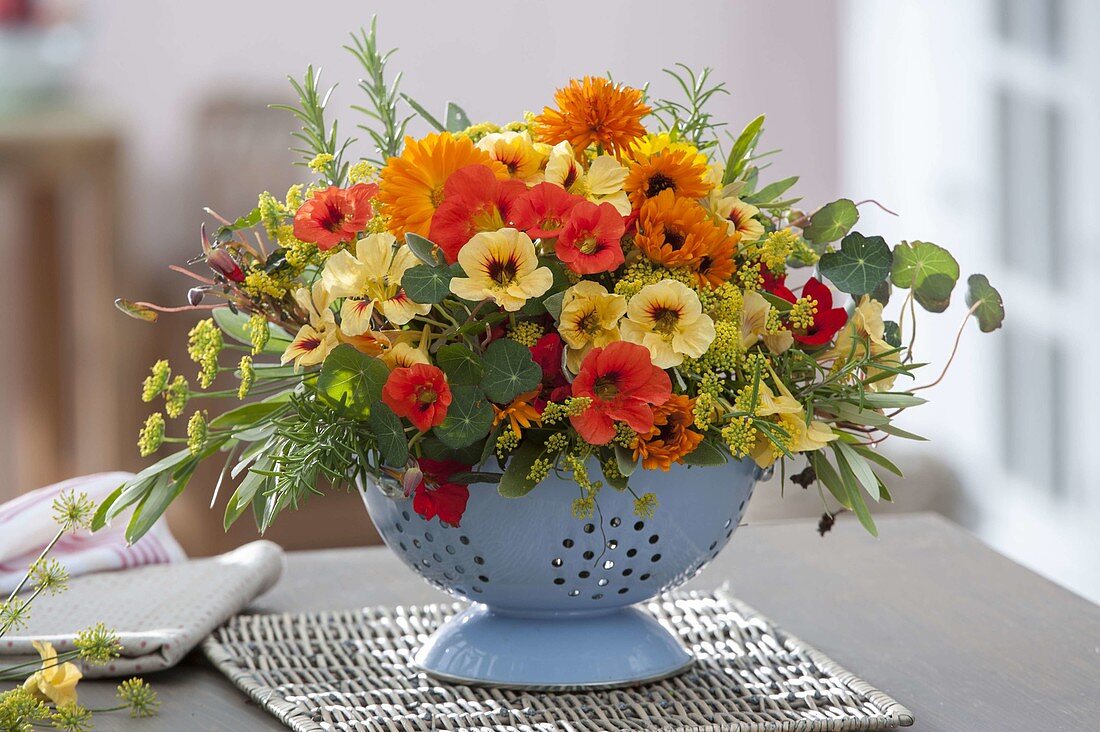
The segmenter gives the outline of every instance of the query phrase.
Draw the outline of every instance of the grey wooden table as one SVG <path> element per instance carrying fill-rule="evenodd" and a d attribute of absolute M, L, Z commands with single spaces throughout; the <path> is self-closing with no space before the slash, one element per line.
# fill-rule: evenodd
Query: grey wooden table
<path fill-rule="evenodd" d="M 709 589 L 727 581 L 739 597 L 915 712 L 918 732 L 1052 732 L 1090 730 L 1100 725 L 1100 608 L 1006 559 L 946 520 L 928 513 L 880 518 L 881 540 L 871 539 L 854 522 L 840 521 L 831 535 L 820 539 L 810 522 L 798 521 L 742 527 L 727 550 L 690 585 Z M 289 555 L 288 571 L 278 586 L 254 604 L 256 612 L 300 611 L 445 600 L 382 548 L 300 552 Z M 177 669 L 150 676 L 163 702 L 160 717 L 135 722 L 118 715 L 103 715 L 96 720 L 96 731 L 186 732 L 284 729 L 205 663 L 196 653 Z M 81 683 L 82 702 L 105 707 L 114 688 L 106 681 Z"/>

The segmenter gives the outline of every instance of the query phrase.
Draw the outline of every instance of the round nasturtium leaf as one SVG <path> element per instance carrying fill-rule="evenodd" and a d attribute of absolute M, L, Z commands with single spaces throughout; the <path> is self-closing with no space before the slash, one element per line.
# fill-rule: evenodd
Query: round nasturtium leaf
<path fill-rule="evenodd" d="M 1004 312 L 1003 301 L 999 292 L 991 286 L 986 276 L 981 274 L 973 274 L 968 279 L 968 289 L 966 297 L 966 302 L 979 322 L 979 327 L 982 332 L 990 332 L 1001 327 L 1004 319 Z"/>
<path fill-rule="evenodd" d="M 422 304 L 438 304 L 447 298 L 450 294 L 450 281 L 455 275 L 454 269 L 444 267 L 435 267 L 425 264 L 421 264 L 408 269 L 403 275 L 401 284 L 406 294 L 412 301 Z"/>
<path fill-rule="evenodd" d="M 959 265 L 952 255 L 945 249 L 929 242 L 915 241 L 911 243 L 903 242 L 897 245 L 893 252 L 893 263 L 891 271 L 891 280 L 895 286 L 911 289 L 917 302 L 928 311 L 935 312 L 943 312 L 948 307 L 953 289 L 959 277 Z"/>
<path fill-rule="evenodd" d="M 865 237 L 856 231 L 844 236 L 839 250 L 822 255 L 819 264 L 819 271 L 841 291 L 856 296 L 870 293 L 889 276 L 892 262 L 891 250 L 883 238 L 879 236 Z"/>
<path fill-rule="evenodd" d="M 323 364 L 317 380 L 317 389 L 329 403 L 342 407 L 350 413 L 365 416 L 369 415 L 372 405 L 380 401 L 383 388 L 389 375 L 389 368 L 381 360 L 364 354 L 348 344 L 340 344 L 328 355 Z"/>
<path fill-rule="evenodd" d="M 501 404 L 506 404 L 520 394 L 533 389 L 542 381 L 542 369 L 533 361 L 530 349 L 512 340 L 500 339 L 490 344 L 485 353 L 485 377 L 482 383 L 485 393 L 492 401 Z"/>
<path fill-rule="evenodd" d="M 455 343 L 441 346 L 436 355 L 436 362 L 439 367 L 446 374 L 448 382 L 453 385 L 468 384 L 479 384 L 484 376 L 485 368 L 481 359 L 466 345 L 459 343 Z"/>
<path fill-rule="evenodd" d="M 443 422 L 434 429 L 434 434 L 446 447 L 455 450 L 471 445 L 488 434 L 492 426 L 494 411 L 480 388 L 472 385 L 460 385 L 452 388 L 452 400 Z"/>
<path fill-rule="evenodd" d="M 854 202 L 849 199 L 839 199 L 823 206 L 811 216 L 810 222 L 803 230 L 803 236 L 807 241 L 818 244 L 824 244 L 836 241 L 847 234 L 859 219 L 859 214 Z"/>

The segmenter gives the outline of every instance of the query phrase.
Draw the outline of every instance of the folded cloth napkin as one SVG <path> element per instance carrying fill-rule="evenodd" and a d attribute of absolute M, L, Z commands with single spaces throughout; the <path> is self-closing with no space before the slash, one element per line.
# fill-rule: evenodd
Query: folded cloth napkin
<path fill-rule="evenodd" d="M 123 472 L 110 472 L 78 477 L 33 491 L 0 505 L 0 593 L 6 597 L 21 581 L 28 568 L 57 532 L 58 526 L 53 516 L 52 503 L 60 494 L 71 491 L 87 494 L 96 505 L 134 474 Z M 169 530 L 163 518 L 140 540 L 130 547 L 123 536 L 129 516 L 118 519 L 98 532 L 80 531 L 63 535 L 49 555 L 63 564 L 72 577 L 91 572 L 125 568 L 147 564 L 183 561 L 186 555 Z"/>
<path fill-rule="evenodd" d="M 99 622 L 118 632 L 123 649 L 121 657 L 103 666 L 82 666 L 86 677 L 122 676 L 157 671 L 173 666 L 211 632 L 276 583 L 284 568 L 283 549 L 268 541 L 257 541 L 216 557 L 85 575 L 71 581 L 67 590 L 54 596 L 41 595 L 32 605 L 28 626 L 0 640 L 0 655 L 35 656 L 32 640 L 50 641 L 58 651 L 71 650 L 76 633 Z"/>

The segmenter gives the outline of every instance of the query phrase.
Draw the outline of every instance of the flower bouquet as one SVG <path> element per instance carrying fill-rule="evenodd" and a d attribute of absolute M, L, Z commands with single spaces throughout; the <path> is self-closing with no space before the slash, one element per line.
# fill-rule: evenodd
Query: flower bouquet
<path fill-rule="evenodd" d="M 184 435 L 167 436 L 164 414 L 153 413 L 140 435 L 143 456 L 170 442 L 187 443 L 122 486 L 97 511 L 99 525 L 136 503 L 128 535 L 137 540 L 185 487 L 199 462 L 220 455 L 225 462 L 221 483 L 238 480 L 225 512 L 226 527 L 250 509 L 261 532 L 284 510 L 327 485 L 359 489 L 383 538 L 410 566 L 441 587 L 481 603 L 434 635 L 417 658 L 422 667 L 443 678 L 535 686 L 629 683 L 680 671 L 691 659 L 663 629 L 627 607 L 687 579 L 719 551 L 737 526 L 753 486 L 765 469 L 804 464 L 792 480 L 819 487 L 827 517 L 848 509 L 874 534 L 868 503 L 892 499 L 879 473 L 899 471 L 877 448 L 887 437 L 918 438 L 894 425 L 897 414 L 924 402 L 915 383 L 912 334 L 917 311 L 946 311 L 961 272 L 951 253 L 933 242 L 896 243 L 856 232 L 860 205 L 844 198 L 807 212 L 789 192 L 797 178 L 764 181 L 761 116 L 733 136 L 705 108 L 725 87 L 681 65 L 670 72 L 684 96 L 666 100 L 601 76 L 569 81 L 543 111 L 506 124 L 474 123 L 452 102 L 441 119 L 398 90 L 372 28 L 347 47 L 365 67 L 363 113 L 374 156 L 353 160 L 353 140 L 342 140 L 312 67 L 295 86 L 298 149 L 310 176 L 281 198 L 264 191 L 255 210 L 202 231 L 201 250 L 180 272 L 195 281 L 184 307 L 118 301 L 125 313 L 151 322 L 166 311 L 209 312 L 190 332 L 189 353 L 198 366 L 198 389 L 160 360 L 143 385 L 146 402 L 164 396 L 166 417 L 177 418 L 199 397 L 237 397 L 245 403 L 211 417 L 205 409 L 191 410 Z M 982 331 L 997 329 L 1004 314 L 1000 297 L 982 275 L 969 277 L 965 299 Z M 404 134 L 415 117 L 433 130 L 420 138 Z"/>

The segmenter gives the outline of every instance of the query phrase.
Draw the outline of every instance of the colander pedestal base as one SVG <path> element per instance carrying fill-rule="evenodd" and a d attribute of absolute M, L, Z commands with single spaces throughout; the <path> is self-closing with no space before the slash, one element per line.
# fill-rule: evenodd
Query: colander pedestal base
<path fill-rule="evenodd" d="M 414 657 L 417 666 L 432 677 L 452 683 L 546 690 L 608 688 L 630 686 L 663 679 L 688 670 L 694 658 L 667 629 L 638 607 L 627 607 L 596 613 L 518 614 L 496 611 L 482 604 L 473 604 L 438 628 Z"/>

